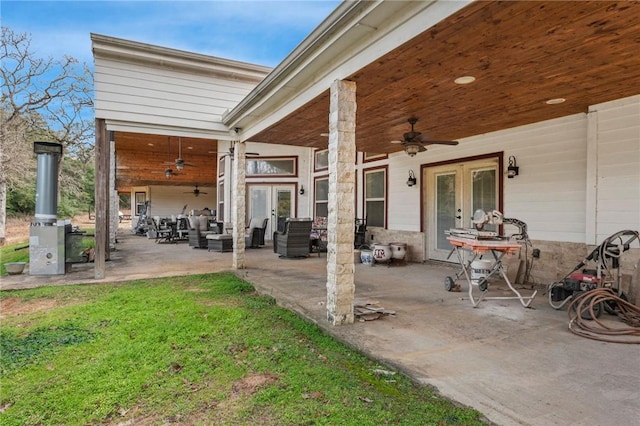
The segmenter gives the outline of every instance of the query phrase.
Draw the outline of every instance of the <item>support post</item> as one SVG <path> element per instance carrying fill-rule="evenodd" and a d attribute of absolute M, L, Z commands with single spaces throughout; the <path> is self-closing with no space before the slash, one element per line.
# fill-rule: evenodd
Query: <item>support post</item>
<path fill-rule="evenodd" d="M 233 250 L 232 269 L 245 269 L 245 238 L 246 190 L 246 165 L 245 156 L 246 148 L 244 142 L 236 141 L 232 141 L 234 161 L 233 162 L 233 175 L 235 183 L 231 189 L 232 206 L 231 211 L 233 226 Z"/>
<path fill-rule="evenodd" d="M 355 269 L 353 252 L 355 217 L 355 208 L 353 196 L 355 189 L 355 160 L 356 156 L 355 135 L 356 111 L 356 86 L 354 82 L 337 80 L 332 83 L 330 91 L 329 132 L 329 174 L 328 219 L 327 278 L 327 319 L 333 325 L 349 324 L 354 322 L 354 300 L 355 288 L 354 273 Z"/>
<path fill-rule="evenodd" d="M 94 279 L 104 279 L 106 275 L 106 261 L 109 257 L 109 189 L 110 145 L 106 127 L 106 123 L 104 119 L 96 119 L 95 146 L 95 241 Z"/>

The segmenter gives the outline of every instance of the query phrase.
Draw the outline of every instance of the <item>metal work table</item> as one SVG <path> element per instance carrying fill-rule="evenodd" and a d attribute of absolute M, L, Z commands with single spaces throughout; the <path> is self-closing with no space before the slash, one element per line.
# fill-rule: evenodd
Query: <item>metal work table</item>
<path fill-rule="evenodd" d="M 445 287 L 449 292 L 456 286 L 455 282 L 460 276 L 464 275 L 469 285 L 468 293 L 473 306 L 477 307 L 482 300 L 497 299 L 518 299 L 524 307 L 529 307 L 537 293 L 536 289 L 532 295 L 527 297 L 523 296 L 512 285 L 505 272 L 502 262 L 502 258 L 507 254 L 512 254 L 520 251 L 520 243 L 515 241 L 496 239 L 478 239 L 453 236 L 448 236 L 447 239 L 451 244 L 461 266 L 462 272 L 458 273 L 455 280 L 451 277 L 446 277 L 445 282 Z M 477 283 L 473 283 L 469 272 L 472 262 L 477 258 L 490 253 L 492 256 L 493 263 L 489 273 Z M 499 273 L 515 296 L 487 296 L 488 288 L 488 279 L 496 273 Z M 465 262 L 462 254 L 462 250 L 467 250 L 472 252 L 473 256 L 471 260 Z M 477 286 L 481 293 L 476 300 L 473 295 L 473 286 Z"/>

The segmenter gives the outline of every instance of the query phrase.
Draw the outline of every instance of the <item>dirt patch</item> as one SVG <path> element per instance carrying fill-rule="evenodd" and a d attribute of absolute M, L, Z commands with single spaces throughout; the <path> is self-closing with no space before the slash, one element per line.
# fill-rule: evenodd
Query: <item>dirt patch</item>
<path fill-rule="evenodd" d="M 41 299 L 24 302 L 18 298 L 12 297 L 10 298 L 0 300 L 0 319 L 13 316 L 17 316 L 42 311 L 53 309 L 59 304 L 55 299 Z"/>
<path fill-rule="evenodd" d="M 260 374 L 254 373 L 240 380 L 235 382 L 232 388 L 233 394 L 242 393 L 252 395 L 260 389 L 268 385 L 277 381 L 277 376 L 269 373 Z"/>

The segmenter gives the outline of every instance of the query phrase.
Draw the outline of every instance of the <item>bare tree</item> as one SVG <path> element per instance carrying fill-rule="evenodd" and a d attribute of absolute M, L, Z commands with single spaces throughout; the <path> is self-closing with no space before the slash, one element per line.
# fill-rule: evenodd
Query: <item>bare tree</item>
<path fill-rule="evenodd" d="M 16 34 L 10 28 L 2 27 L 2 41 L 0 53 L 0 70 L 3 84 L 0 111 L 0 245 L 4 244 L 6 225 L 6 201 L 8 189 L 32 172 L 32 142 L 38 139 L 59 142 L 65 147 L 65 153 L 73 155 L 86 161 L 93 157 L 93 122 L 92 76 L 86 64 L 81 66 L 76 59 L 68 56 L 58 60 L 38 58 L 30 50 L 31 37 L 26 34 Z"/>

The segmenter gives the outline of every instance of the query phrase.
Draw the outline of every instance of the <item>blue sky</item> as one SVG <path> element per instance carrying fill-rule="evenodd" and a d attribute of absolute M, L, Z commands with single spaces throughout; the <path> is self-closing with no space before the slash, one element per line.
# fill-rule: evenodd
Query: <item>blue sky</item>
<path fill-rule="evenodd" d="M 0 4 L 2 24 L 18 33 L 30 33 L 33 53 L 39 57 L 59 58 L 63 55 L 69 55 L 92 66 L 90 33 L 94 33 L 262 65 L 274 67 L 339 5 L 340 1 L 311 0 L 299 1 L 225 1 L 219 0 L 175 1 L 64 1 L 2 0 Z"/>

